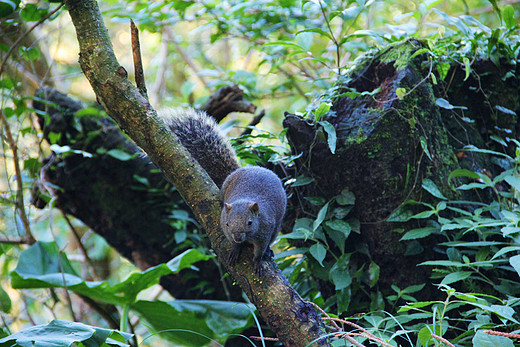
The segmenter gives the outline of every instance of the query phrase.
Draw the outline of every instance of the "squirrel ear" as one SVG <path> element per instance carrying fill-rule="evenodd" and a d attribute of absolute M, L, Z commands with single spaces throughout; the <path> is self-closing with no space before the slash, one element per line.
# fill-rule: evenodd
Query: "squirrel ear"
<path fill-rule="evenodd" d="M 229 214 L 230 209 L 231 211 L 232 205 L 228 203 L 227 203 L 224 204 L 227 214 L 228 212 Z"/>
<path fill-rule="evenodd" d="M 257 214 L 259 210 L 259 207 L 257 203 L 255 202 L 253 203 L 252 203 L 248 206 L 250 211 L 255 214 Z"/>

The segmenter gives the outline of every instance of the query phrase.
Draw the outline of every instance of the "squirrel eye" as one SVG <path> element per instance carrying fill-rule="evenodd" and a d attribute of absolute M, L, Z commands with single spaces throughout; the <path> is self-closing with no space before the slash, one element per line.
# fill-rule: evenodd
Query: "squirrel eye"
<path fill-rule="evenodd" d="M 253 223 L 252 219 L 249 219 L 248 221 L 248 225 L 252 225 L 252 221 Z"/>

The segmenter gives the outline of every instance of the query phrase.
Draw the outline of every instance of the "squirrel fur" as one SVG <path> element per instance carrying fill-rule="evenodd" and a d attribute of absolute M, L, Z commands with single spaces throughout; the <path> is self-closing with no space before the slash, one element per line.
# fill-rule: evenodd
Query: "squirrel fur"
<path fill-rule="evenodd" d="M 245 244 L 253 244 L 253 255 L 254 273 L 259 276 L 263 271 L 263 264 L 262 259 L 264 255 L 272 257 L 270 246 L 276 238 L 280 230 L 287 203 L 287 198 L 280 178 L 270 170 L 256 166 L 240 167 L 236 154 L 226 138 L 221 132 L 217 123 L 204 112 L 189 108 L 187 109 L 169 109 L 160 111 L 159 115 L 180 140 L 183 145 L 213 180 L 220 189 L 220 197 L 222 204 L 220 224 L 225 236 L 232 245 L 227 261 L 229 265 L 235 265 Z"/>

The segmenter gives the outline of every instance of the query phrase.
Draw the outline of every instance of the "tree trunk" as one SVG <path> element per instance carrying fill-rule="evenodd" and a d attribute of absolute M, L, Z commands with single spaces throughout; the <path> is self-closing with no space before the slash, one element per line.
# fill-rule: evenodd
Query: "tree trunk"
<path fill-rule="evenodd" d="M 219 228 L 220 207 L 217 188 L 201 167 L 195 162 L 173 134 L 167 128 L 147 101 L 129 81 L 125 70 L 117 62 L 97 5 L 94 1 L 76 1 L 68 0 L 66 4 L 77 32 L 78 41 L 80 45 L 80 64 L 104 109 L 116 122 L 150 157 L 154 163 L 174 185 L 193 211 L 198 221 L 204 228 L 219 261 L 225 260 L 231 246 Z M 272 261 L 266 262 L 266 273 L 260 279 L 252 273 L 252 254 L 243 254 L 240 263 L 233 267 L 225 267 L 249 298 L 266 322 L 286 346 L 303 346 L 312 342 L 316 345 L 328 345 L 328 338 L 322 338 L 324 327 L 319 316 L 310 304 L 302 300 L 296 291 L 291 287 Z"/>
<path fill-rule="evenodd" d="M 303 203 L 299 196 L 321 196 L 329 199 L 346 189 L 354 193 L 356 200 L 354 214 L 361 224 L 359 237 L 349 238 L 349 251 L 368 248 L 366 254 L 351 258 L 349 266 L 359 269 L 371 261 L 380 266 L 379 288 L 388 290 L 391 283 L 403 288 L 413 284 L 429 283 L 430 272 L 416 265 L 424 261 L 435 259 L 432 238 L 401 242 L 402 233 L 394 232 L 399 229 L 404 231 L 424 225 L 418 222 L 396 223 L 388 219 L 406 200 L 436 203 L 440 201 L 422 187 L 430 179 L 446 198 L 466 200 L 478 198 L 470 191 L 461 192 L 454 189 L 458 182 L 448 180 L 449 174 L 456 169 L 465 168 L 474 171 L 488 170 L 492 175 L 497 169 L 486 156 L 464 151 L 463 146 L 472 144 L 484 148 L 494 149 L 499 143 L 490 143 L 490 129 L 498 129 L 493 134 L 515 137 L 518 127 L 516 117 L 491 109 L 489 105 L 499 104 L 510 110 L 519 110 L 518 79 L 503 77 L 512 67 L 497 68 L 492 62 L 478 62 L 473 65 L 477 75 L 486 76 L 485 81 L 472 78 L 464 81 L 465 71 L 456 65 L 451 67 L 448 84 L 436 75 L 440 85 L 433 85 L 430 75 L 437 70 L 426 54 L 414 55 L 424 44 L 413 39 L 389 48 L 359 63 L 339 89 L 338 95 L 347 92 L 358 97 L 335 96 L 331 110 L 322 118 L 334 127 L 337 139 L 335 154 L 331 153 L 324 129 L 320 124 L 298 116 L 287 114 L 284 123 L 293 154 L 302 154 L 296 161 L 295 176 L 303 175 L 314 179 L 313 184 L 298 188 L 298 194 L 293 194 L 294 218 L 306 216 L 303 211 L 316 210 L 315 206 Z M 451 105 L 467 107 L 464 114 L 466 121 L 441 99 L 442 95 Z M 333 292 L 334 286 L 329 282 L 322 289 L 324 293 Z M 424 298 L 432 297 L 433 291 L 426 290 L 421 293 Z"/>

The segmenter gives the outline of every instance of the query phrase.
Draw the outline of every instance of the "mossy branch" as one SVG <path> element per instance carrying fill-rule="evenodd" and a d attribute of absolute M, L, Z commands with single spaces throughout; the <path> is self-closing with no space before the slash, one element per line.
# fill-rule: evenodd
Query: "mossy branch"
<path fill-rule="evenodd" d="M 159 118 L 156 112 L 135 86 L 128 79 L 126 70 L 118 64 L 97 4 L 94 0 L 67 0 L 65 2 L 75 27 L 80 48 L 80 64 L 98 99 L 108 113 L 118 124 L 149 156 L 175 186 L 188 204 L 207 233 L 219 260 L 224 263 L 230 247 L 219 227 L 220 206 L 218 199 L 218 188 Z M 232 267 L 226 267 L 229 272 L 256 307 L 266 322 L 273 330 L 285 346 L 329 346 L 327 338 L 319 339 L 324 333 L 324 327 L 319 316 L 310 304 L 302 300 L 273 262 L 265 262 L 266 268 L 265 275 L 260 278 L 253 275 L 251 256 L 246 254 L 242 259 L 247 260 Z"/>

